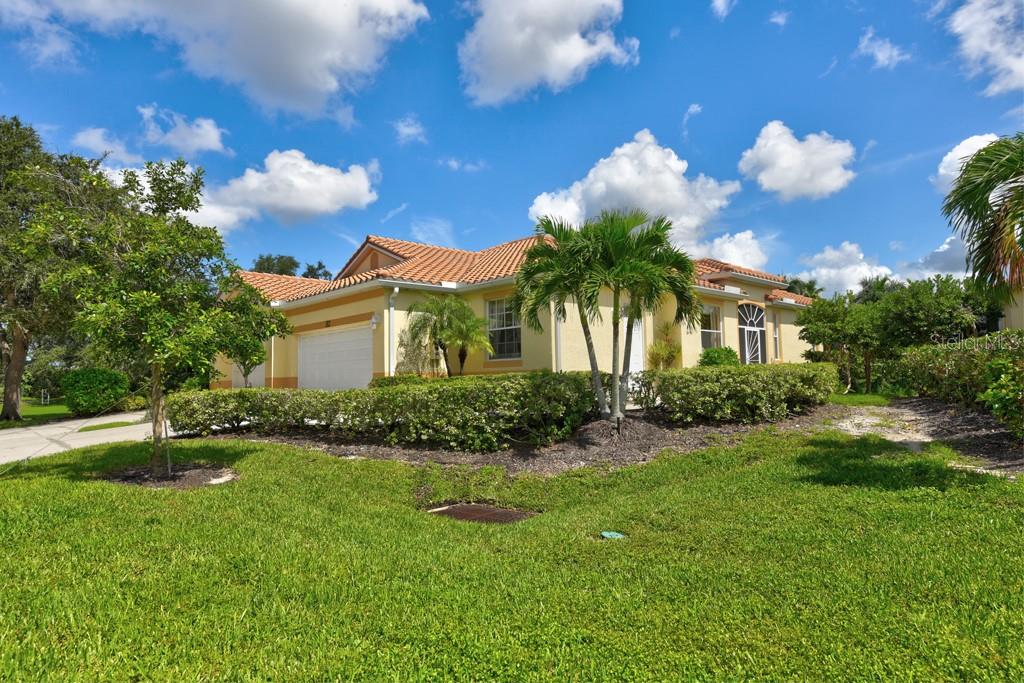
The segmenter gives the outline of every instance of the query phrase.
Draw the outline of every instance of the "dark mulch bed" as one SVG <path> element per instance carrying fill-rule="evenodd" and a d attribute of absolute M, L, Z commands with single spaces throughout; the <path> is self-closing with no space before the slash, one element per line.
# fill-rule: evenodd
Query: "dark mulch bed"
<path fill-rule="evenodd" d="M 963 454 L 984 460 L 987 468 L 1009 472 L 1024 472 L 1024 442 L 1012 434 L 1000 422 L 990 415 L 966 409 L 928 398 L 913 398 L 894 401 L 892 406 L 912 412 L 917 422 L 916 427 L 934 439 L 943 442 Z"/>
<path fill-rule="evenodd" d="M 229 468 L 213 467 L 195 463 L 179 463 L 174 465 L 170 475 L 155 476 L 149 466 L 131 468 L 107 473 L 102 477 L 107 481 L 129 485 L 134 485 L 150 488 L 169 488 L 185 490 L 224 483 L 238 478 L 237 472 Z"/>
<path fill-rule="evenodd" d="M 350 440 L 326 433 L 312 435 L 307 432 L 275 435 L 260 435 L 245 433 L 220 434 L 211 438 L 244 438 L 257 441 L 288 444 L 318 450 L 342 457 L 395 460 L 418 464 L 466 465 L 475 467 L 487 465 L 504 466 L 509 473 L 529 472 L 549 475 L 580 467 L 595 465 L 618 467 L 650 461 L 664 449 L 687 452 L 736 442 L 745 435 L 764 426 L 739 424 L 697 425 L 682 428 L 666 420 L 656 412 L 631 411 L 623 423 L 621 435 L 606 421 L 595 421 L 583 426 L 570 440 L 541 448 L 523 446 L 490 453 L 456 452 L 426 447 L 409 447 Z M 777 430 L 801 430 L 819 426 L 826 420 L 844 415 L 844 407 L 827 405 L 817 408 L 807 414 L 793 417 L 771 425 Z"/>

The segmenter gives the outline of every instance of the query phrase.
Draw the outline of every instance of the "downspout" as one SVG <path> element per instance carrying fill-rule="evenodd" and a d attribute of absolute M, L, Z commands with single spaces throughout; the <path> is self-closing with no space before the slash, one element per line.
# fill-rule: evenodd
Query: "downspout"
<path fill-rule="evenodd" d="M 388 324 L 388 372 L 389 376 L 394 376 L 396 367 L 396 347 L 395 324 L 395 318 L 394 314 L 395 308 L 395 302 L 400 289 L 396 285 L 389 297 Z"/>
<path fill-rule="evenodd" d="M 554 313 L 555 351 L 555 372 L 562 372 L 562 351 L 561 328 L 561 321 L 556 311 Z"/>
<path fill-rule="evenodd" d="M 271 337 L 270 356 L 269 363 L 270 369 L 269 377 L 270 378 L 265 377 L 265 385 L 273 388 L 274 376 L 274 344 L 275 338 L 274 336 Z M 269 386 L 267 381 L 269 379 Z"/>

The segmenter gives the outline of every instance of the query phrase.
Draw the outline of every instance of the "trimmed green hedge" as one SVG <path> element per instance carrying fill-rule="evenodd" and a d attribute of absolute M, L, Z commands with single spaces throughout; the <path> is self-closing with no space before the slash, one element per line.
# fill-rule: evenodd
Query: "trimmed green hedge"
<path fill-rule="evenodd" d="M 82 368 L 67 372 L 62 379 L 61 386 L 65 401 L 70 411 L 75 415 L 93 415 L 117 409 L 119 403 L 127 396 L 129 389 L 129 381 L 126 374 L 106 368 Z"/>
<path fill-rule="evenodd" d="M 702 367 L 715 366 L 736 366 L 741 365 L 739 357 L 736 351 L 730 347 L 712 347 L 704 350 L 699 359 L 698 365 Z"/>
<path fill-rule="evenodd" d="M 389 387 L 391 386 L 424 384 L 433 379 L 415 374 L 397 374 L 399 375 L 376 377 L 370 380 L 369 388 Z"/>
<path fill-rule="evenodd" d="M 912 392 L 967 406 L 989 410 L 1024 438 L 1024 330 L 1006 330 L 982 337 L 965 339 L 959 342 L 914 347 L 904 351 L 896 365 L 891 381 Z"/>
<path fill-rule="evenodd" d="M 729 366 L 714 366 L 639 373 L 634 382 L 634 399 L 642 408 L 664 410 L 673 421 L 682 423 L 703 422 L 769 422 L 781 420 L 790 414 L 803 412 L 813 406 L 825 404 L 837 387 L 835 366 L 827 363 Z"/>
<path fill-rule="evenodd" d="M 237 429 L 244 426 L 256 431 L 269 433 L 301 429 L 328 430 L 346 436 L 378 437 L 391 444 L 428 444 L 457 450 L 488 451 L 501 449 L 516 441 L 539 445 L 566 438 L 597 412 L 588 373 L 534 372 L 485 377 L 464 377 L 392 386 L 338 391 L 251 389 L 179 392 L 168 397 L 167 412 L 171 428 L 181 433 L 207 434 L 218 429 Z"/>

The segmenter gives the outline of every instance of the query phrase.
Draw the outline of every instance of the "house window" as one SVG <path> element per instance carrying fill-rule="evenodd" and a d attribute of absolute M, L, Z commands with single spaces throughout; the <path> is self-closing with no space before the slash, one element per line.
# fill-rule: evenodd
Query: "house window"
<path fill-rule="evenodd" d="M 701 335 L 702 349 L 715 348 L 722 346 L 721 314 L 719 306 L 704 304 L 701 317 Z"/>
<path fill-rule="evenodd" d="M 765 314 L 763 309 L 753 304 L 741 304 L 738 308 L 738 313 L 740 352 L 741 361 L 745 364 L 762 364 L 766 362 L 766 351 Z"/>
<path fill-rule="evenodd" d="M 517 359 L 521 357 L 521 327 L 519 318 L 516 311 L 508 305 L 508 299 L 487 301 L 487 315 L 489 339 L 493 348 L 492 359 Z"/>
<path fill-rule="evenodd" d="M 772 323 L 773 321 L 773 334 L 774 358 L 776 361 L 781 360 L 780 347 L 780 341 L 779 320 L 777 312 L 773 312 Z"/>

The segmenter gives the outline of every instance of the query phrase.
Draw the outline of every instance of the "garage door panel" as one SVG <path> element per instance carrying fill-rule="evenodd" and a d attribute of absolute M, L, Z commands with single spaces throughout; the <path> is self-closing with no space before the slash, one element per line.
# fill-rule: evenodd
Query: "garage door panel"
<path fill-rule="evenodd" d="M 366 387 L 372 376 L 373 355 L 372 340 L 372 331 L 368 328 L 344 330 L 299 336 L 299 386 L 303 388 L 331 389 L 358 388 Z"/>

